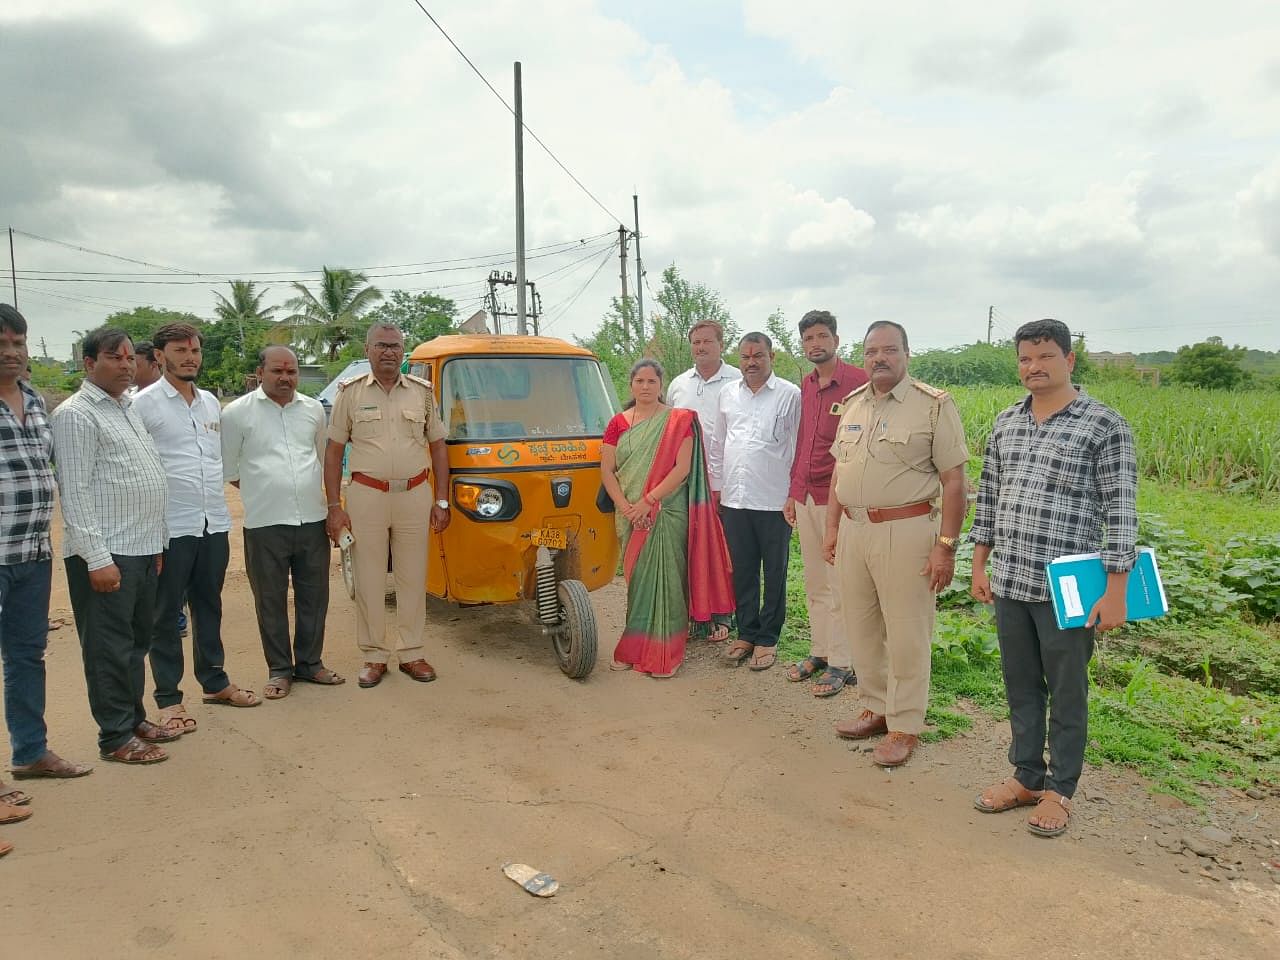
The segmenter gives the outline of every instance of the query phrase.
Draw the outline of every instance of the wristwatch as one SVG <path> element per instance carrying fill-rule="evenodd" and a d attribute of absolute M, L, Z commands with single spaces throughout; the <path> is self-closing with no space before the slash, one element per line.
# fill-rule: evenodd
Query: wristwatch
<path fill-rule="evenodd" d="M 950 537 L 943 535 L 939 535 L 936 540 L 950 551 L 954 552 L 957 547 L 957 538 Z"/>
<path fill-rule="evenodd" d="M 441 509 L 446 510 L 450 509 L 450 502 L 446 499 L 437 499 L 435 502 L 435 506 Z"/>

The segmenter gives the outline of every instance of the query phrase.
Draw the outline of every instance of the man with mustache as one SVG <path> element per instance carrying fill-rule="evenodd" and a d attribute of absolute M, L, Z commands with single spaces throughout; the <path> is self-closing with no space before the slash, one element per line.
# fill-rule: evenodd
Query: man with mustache
<path fill-rule="evenodd" d="M 887 734 L 875 748 L 871 758 L 884 768 L 905 764 L 917 747 L 927 706 L 936 593 L 952 582 L 954 555 L 966 508 L 965 466 L 969 456 L 958 411 L 949 395 L 908 376 L 909 350 L 906 329 L 890 320 L 872 323 L 864 339 L 864 367 L 871 381 L 845 398 L 833 450 L 837 462 L 827 513 L 826 558 L 837 567 L 847 628 L 852 638 L 854 664 L 866 707 L 856 719 L 836 724 L 837 734 L 852 740 Z"/>
<path fill-rule="evenodd" d="M 1067 830 L 1071 802 L 1083 765 L 1088 719 L 1088 664 L 1093 651 L 1094 631 L 1111 630 L 1125 622 L 1127 581 L 1135 561 L 1137 465 L 1131 429 L 1120 413 L 1081 392 L 1070 380 L 1076 360 L 1068 327 L 1058 320 L 1046 319 L 1022 325 L 1015 334 L 1020 379 L 1030 395 L 998 415 L 986 446 L 971 540 L 975 543 L 971 594 L 982 603 L 993 603 L 1012 732 L 1009 760 L 1015 769 L 1012 777 L 985 790 L 973 803 L 982 812 L 997 813 L 1023 806 L 1035 806 L 1026 826 L 1035 835 L 1052 838 Z M 1046 565 L 1058 556 L 1099 552 L 1108 577 L 1104 594 L 1090 611 L 1084 627 L 1059 629 L 1047 585 Z M 1049 762 L 1044 763 L 1047 733 Z"/>
<path fill-rule="evenodd" d="M 134 349 L 128 335 L 123 329 L 102 327 L 88 333 L 81 344 L 86 377 L 79 390 L 56 409 L 50 419 L 64 527 L 63 550 L 69 593 L 81 646 L 90 709 L 99 729 L 99 749 L 102 760 L 134 765 L 165 761 L 168 755 L 158 744 L 179 736 L 147 720 L 143 703 L 146 655 L 151 641 L 158 574 L 167 537 L 165 517 L 167 490 L 165 470 L 154 443 L 126 395 L 135 371 Z"/>
<path fill-rule="evenodd" d="M 260 387 L 228 405 L 223 412 L 221 437 L 225 479 L 239 489 L 244 507 L 244 555 L 269 676 L 263 692 L 267 700 L 288 697 L 294 680 L 323 685 L 341 685 L 345 679 L 322 664 L 322 653 L 329 596 L 330 545 L 325 528 L 326 513 L 322 460 L 328 428 L 322 403 L 297 392 L 299 369 L 296 353 L 288 347 L 276 345 L 260 350 L 257 372 Z M 288 595 L 291 580 L 294 594 L 294 638 L 291 646 Z"/>
<path fill-rule="evenodd" d="M 720 395 L 716 424 L 710 447 L 708 471 L 714 498 L 718 505 L 732 564 L 738 638 L 723 655 L 736 665 L 750 658 L 750 670 L 764 671 L 776 664 L 776 647 L 785 618 L 786 584 L 791 529 L 782 511 L 786 502 L 800 413 L 800 391 L 796 386 L 774 375 L 772 342 L 765 334 L 756 332 L 743 337 L 738 348 L 742 380 L 726 385 Z"/>
<path fill-rule="evenodd" d="M 48 749 L 45 715 L 46 677 L 45 664 L 52 571 L 51 527 L 55 481 L 51 462 L 52 438 L 43 399 L 23 378 L 29 368 L 26 320 L 16 308 L 0 302 L 0 657 L 3 661 L 5 717 L 12 754 L 12 768 L 15 779 L 82 777 L 92 768 L 67 761 Z M 0 825 L 29 818 L 29 794 L 0 780 Z M 12 846 L 0 838 L 0 856 L 8 852 Z"/>
<path fill-rule="evenodd" d="M 741 379 L 740 371 L 724 361 L 724 330 L 717 321 L 703 320 L 693 325 L 688 335 L 694 367 L 672 378 L 667 390 L 667 402 L 670 406 L 695 410 L 698 415 L 705 442 L 709 442 L 715 427 L 719 396 L 725 386 Z"/>
<path fill-rule="evenodd" d="M 801 381 L 801 416 L 784 517 L 799 534 L 811 639 L 810 655 L 789 669 L 787 679 L 796 683 L 817 675 L 812 694 L 819 697 L 835 696 L 848 684 L 857 683 L 852 670 L 852 656 L 840 602 L 840 594 L 833 567 L 824 563 L 823 548 L 829 487 L 835 463 L 831 451 L 839 418 L 834 411 L 845 396 L 868 381 L 866 372 L 839 359 L 836 317 L 827 310 L 810 310 L 799 320 L 799 334 L 806 357 L 815 369 Z"/>
<path fill-rule="evenodd" d="M 154 349 L 164 372 L 162 378 L 139 393 L 134 403 L 139 415 L 156 442 L 168 476 L 169 492 L 167 515 L 169 541 L 159 582 L 150 661 L 162 725 L 174 734 L 194 733 L 198 722 L 185 711 L 181 686 L 185 667 L 183 645 L 178 629 L 179 613 L 185 598 L 191 611 L 194 670 L 206 703 L 252 708 L 262 702 L 252 691 L 239 689 L 226 675 L 221 634 L 222 608 L 221 595 L 229 558 L 230 513 L 225 499 L 220 434 L 221 407 L 214 395 L 194 385 L 202 364 L 202 337 L 193 325 L 177 322 L 163 325 L 153 336 Z"/>

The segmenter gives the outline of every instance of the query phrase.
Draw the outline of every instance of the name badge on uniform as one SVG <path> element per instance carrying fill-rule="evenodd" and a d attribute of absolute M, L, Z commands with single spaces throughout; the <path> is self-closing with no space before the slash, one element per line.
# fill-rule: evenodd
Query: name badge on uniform
<path fill-rule="evenodd" d="M 367 404 L 360 407 L 361 411 L 367 411 L 378 410 L 379 408 L 377 404 Z"/>
<path fill-rule="evenodd" d="M 850 423 L 843 426 L 843 431 L 848 434 L 856 434 L 860 433 L 862 429 L 862 425 L 858 423 Z"/>

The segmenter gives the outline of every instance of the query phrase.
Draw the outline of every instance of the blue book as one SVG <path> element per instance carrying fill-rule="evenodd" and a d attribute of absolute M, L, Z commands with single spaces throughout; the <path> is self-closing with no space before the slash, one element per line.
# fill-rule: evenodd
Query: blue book
<path fill-rule="evenodd" d="M 1060 629 L 1083 627 L 1092 608 L 1105 592 L 1107 575 L 1098 552 L 1059 557 L 1047 564 L 1046 573 L 1057 622 Z M 1163 616 L 1168 613 L 1168 604 L 1153 548 L 1138 547 L 1135 563 L 1129 577 L 1127 589 L 1127 620 L 1132 621 Z"/>

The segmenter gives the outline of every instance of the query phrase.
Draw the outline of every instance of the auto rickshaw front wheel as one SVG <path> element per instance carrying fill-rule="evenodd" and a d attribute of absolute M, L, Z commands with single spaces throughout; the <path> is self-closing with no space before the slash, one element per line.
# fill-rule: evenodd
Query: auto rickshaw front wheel
<path fill-rule="evenodd" d="M 597 661 L 597 627 L 593 609 L 586 586 L 579 580 L 563 580 L 556 585 L 560 608 L 560 626 L 552 631 L 553 645 L 561 670 L 571 679 L 583 679 L 591 673 Z"/>

